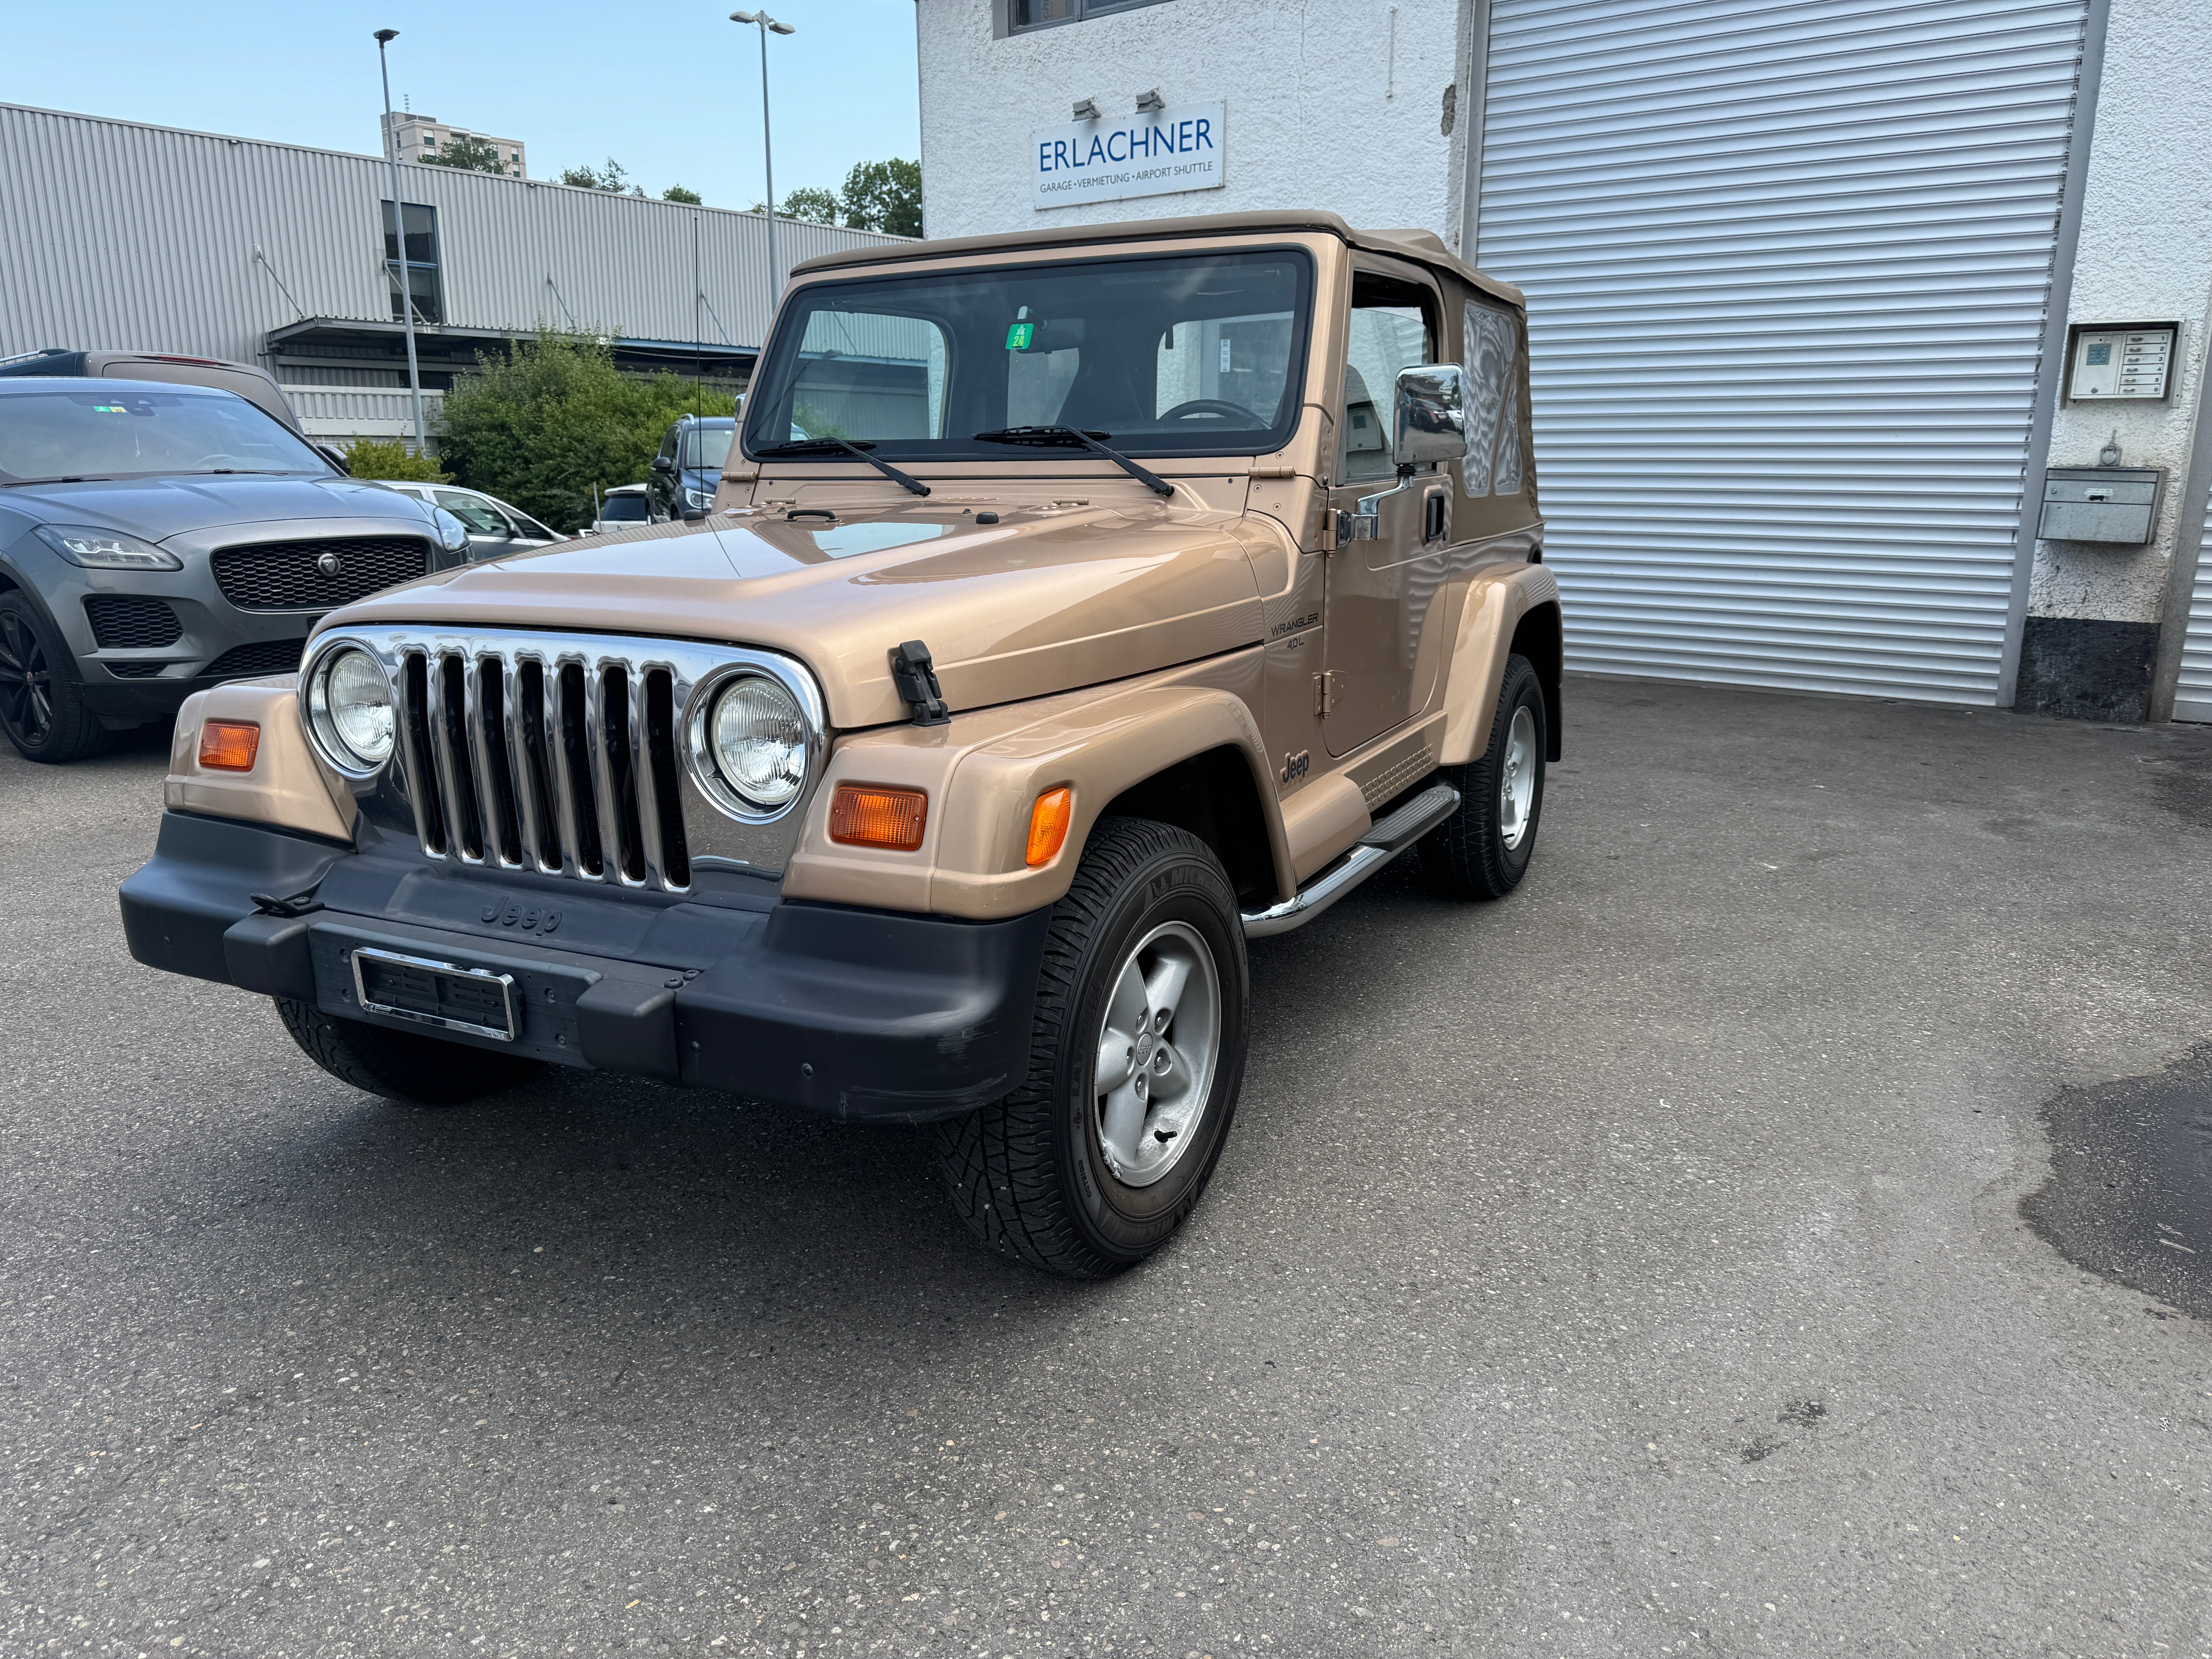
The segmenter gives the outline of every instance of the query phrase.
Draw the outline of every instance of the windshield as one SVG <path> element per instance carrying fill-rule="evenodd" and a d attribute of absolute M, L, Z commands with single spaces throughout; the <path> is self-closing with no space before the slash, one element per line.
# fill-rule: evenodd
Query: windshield
<path fill-rule="evenodd" d="M 684 470 L 710 470 L 719 471 L 724 465 L 734 434 L 733 423 L 720 428 L 695 427 L 685 437 L 683 465 Z"/>
<path fill-rule="evenodd" d="M 0 397 L 0 481 L 20 483 L 79 478 L 252 472 L 326 476 L 333 470 L 316 452 L 272 416 L 234 394 L 222 392 L 148 391 L 82 384 Z"/>
<path fill-rule="evenodd" d="M 1265 251 L 1060 263 L 806 284 L 788 297 L 767 362 L 748 397 L 744 449 L 757 456 L 799 428 L 815 437 L 871 442 L 885 459 L 1033 459 L 1038 453 L 978 441 L 976 434 L 1016 427 L 1070 424 L 1101 434 L 1127 454 L 1159 456 L 1269 450 L 1286 442 L 1300 407 L 1312 264 L 1303 251 Z"/>

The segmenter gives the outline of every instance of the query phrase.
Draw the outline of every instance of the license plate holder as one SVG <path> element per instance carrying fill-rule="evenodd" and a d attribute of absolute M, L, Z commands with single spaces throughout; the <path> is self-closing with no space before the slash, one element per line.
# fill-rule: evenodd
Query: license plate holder
<path fill-rule="evenodd" d="M 519 1034 L 517 983 L 514 975 L 370 946 L 356 946 L 349 953 L 357 1004 L 363 1012 L 507 1042 L 515 1041 Z"/>

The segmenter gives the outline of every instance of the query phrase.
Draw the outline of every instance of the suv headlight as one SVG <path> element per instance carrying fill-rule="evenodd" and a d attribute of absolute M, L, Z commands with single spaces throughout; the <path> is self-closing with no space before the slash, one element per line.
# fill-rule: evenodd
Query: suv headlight
<path fill-rule="evenodd" d="M 438 531 L 441 547 L 448 553 L 463 551 L 469 546 L 469 534 L 466 526 L 455 515 L 442 507 L 431 508 L 433 518 Z"/>
<path fill-rule="evenodd" d="M 760 812 L 775 812 L 791 804 L 804 787 L 807 769 L 808 726 L 797 702 L 783 686 L 765 676 L 746 675 L 733 679 L 717 696 L 707 718 L 708 748 L 716 772 L 746 805 Z"/>
<path fill-rule="evenodd" d="M 321 656 L 312 667 L 305 690 L 309 726 L 325 757 L 342 771 L 360 775 L 374 772 L 388 760 L 394 746 L 396 720 L 390 684 L 382 667 L 368 652 L 349 644 Z"/>
<path fill-rule="evenodd" d="M 183 568 L 181 559 L 143 540 L 123 532 L 68 525 L 44 525 L 34 527 L 36 535 L 70 562 L 88 568 L 151 571 L 173 571 Z"/>
<path fill-rule="evenodd" d="M 692 507 L 703 508 L 711 507 L 714 498 L 714 491 L 710 489 L 698 489 L 687 487 L 684 492 L 685 501 Z"/>

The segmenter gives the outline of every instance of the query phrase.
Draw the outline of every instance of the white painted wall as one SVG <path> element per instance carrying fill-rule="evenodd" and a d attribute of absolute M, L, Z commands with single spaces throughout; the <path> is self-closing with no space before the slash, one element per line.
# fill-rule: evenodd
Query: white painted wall
<path fill-rule="evenodd" d="M 1324 208 L 1363 228 L 1428 228 L 1455 242 L 1458 218 L 1450 141 L 1441 130 L 1444 94 L 1459 61 L 1460 0 L 1178 0 L 1015 35 L 1005 34 L 1006 0 L 917 0 L 926 234 L 933 238 L 1017 231 L 1028 228 L 1279 208 Z M 1137 96 L 1157 86 L 1170 106 L 1221 100 L 1226 104 L 1225 185 L 1218 189 L 1041 210 L 1032 207 L 1026 156 L 1032 131 L 1067 122 L 1075 101 L 1090 95 L 1109 117 L 1132 112 Z"/>
<path fill-rule="evenodd" d="M 2092 465 L 2116 429 L 2126 466 L 2166 466 L 2169 482 L 2153 545 L 2135 550 L 2038 542 L 2030 592 L 2029 612 L 2040 616 L 2135 622 L 2157 621 L 2172 578 L 2196 416 L 2202 404 L 2209 325 L 2212 327 L 2212 27 L 2203 0 L 2112 0 L 2069 308 L 2069 322 L 2179 320 L 2183 327 L 2169 398 L 2162 402 L 2059 403 L 2054 413 L 2049 457 L 2051 465 Z M 2029 511 L 2039 500 L 2041 479 L 2033 479 L 2028 495 Z"/>

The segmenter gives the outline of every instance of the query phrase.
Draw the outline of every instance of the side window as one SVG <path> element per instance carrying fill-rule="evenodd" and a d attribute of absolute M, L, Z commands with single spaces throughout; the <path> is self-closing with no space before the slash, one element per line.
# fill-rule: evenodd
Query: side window
<path fill-rule="evenodd" d="M 1462 467 L 1463 490 L 1469 496 L 1518 495 L 1524 486 L 1519 404 L 1520 321 L 1513 313 L 1469 301 L 1465 307 L 1464 323 L 1469 448 Z"/>
<path fill-rule="evenodd" d="M 392 203 L 387 200 L 380 204 L 392 319 L 402 317 L 403 291 L 412 300 L 416 322 L 434 326 L 443 322 L 441 283 L 441 262 L 434 207 L 416 204 L 404 204 L 404 250 L 403 261 L 400 236 L 395 232 Z"/>
<path fill-rule="evenodd" d="M 1415 284 L 1360 274 L 1355 277 L 1349 328 L 1341 427 L 1340 482 L 1367 482 L 1395 476 L 1391 428 L 1396 378 L 1401 369 L 1434 362 L 1432 331 L 1428 324 L 1425 290 Z"/>

